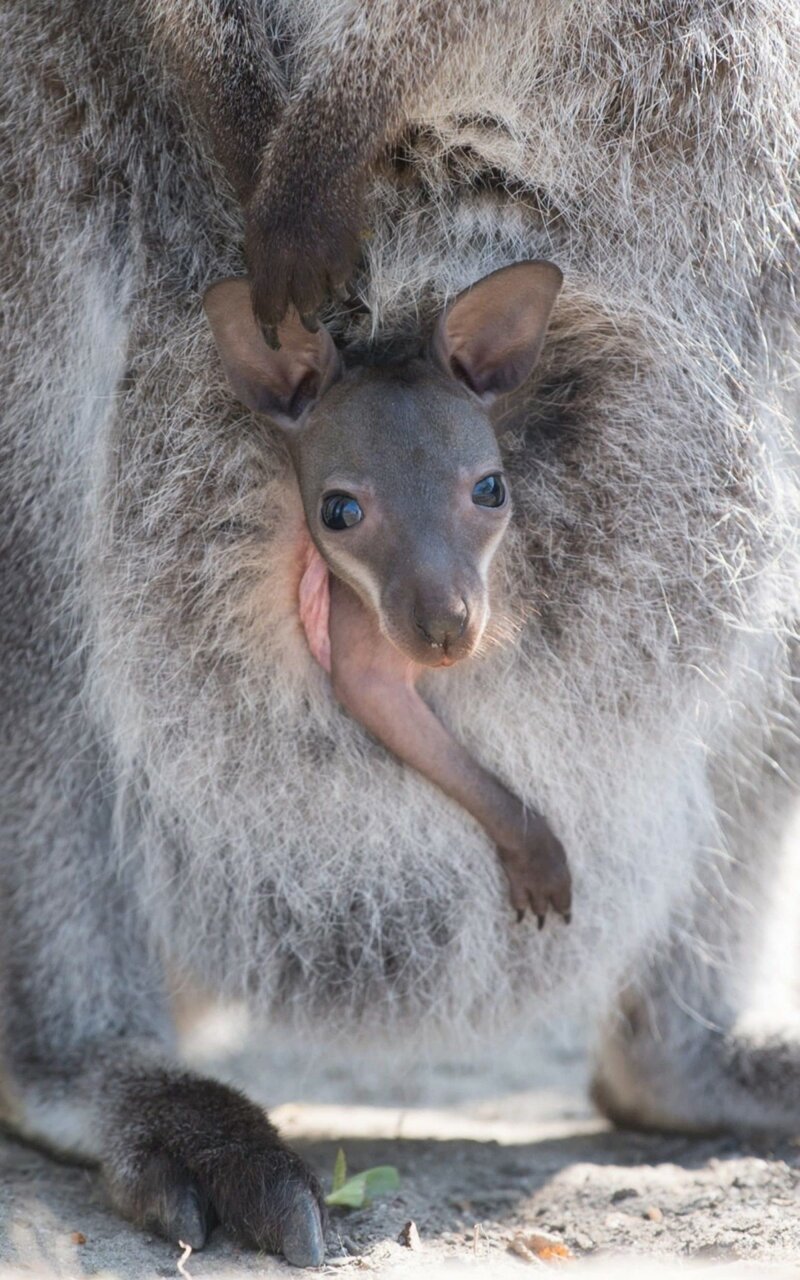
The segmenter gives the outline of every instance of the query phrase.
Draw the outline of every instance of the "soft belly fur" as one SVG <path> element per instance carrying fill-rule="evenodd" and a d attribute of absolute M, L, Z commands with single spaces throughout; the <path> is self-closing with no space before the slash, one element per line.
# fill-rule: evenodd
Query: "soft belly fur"
<path fill-rule="evenodd" d="M 344 342 L 397 341 L 411 318 L 492 269 L 521 257 L 550 257 L 567 279 L 535 381 L 509 403 L 505 447 L 516 521 L 500 557 L 494 641 L 475 662 L 425 678 L 424 694 L 451 729 L 526 802 L 546 813 L 567 849 L 575 887 L 570 930 L 514 926 L 502 876 L 478 827 L 425 782 L 396 763 L 338 708 L 297 621 L 302 516 L 285 454 L 271 433 L 232 403 L 200 314 L 199 293 L 212 279 L 242 270 L 237 209 L 131 23 L 95 14 L 79 40 L 63 35 L 63 7 L 40 0 L 10 17 L 19 54 L 43 38 L 56 51 L 45 75 L 19 70 L 18 235 L 14 361 L 20 380 L 10 399 L 8 495 L 28 544 L 18 575 L 35 559 L 44 598 L 17 603 L 40 631 L 52 614 L 69 662 L 36 687 L 43 707 L 56 680 L 74 680 L 78 737 L 100 743 L 114 815 L 114 857 L 135 891 L 158 950 L 208 983 L 281 1017 L 347 1026 L 462 1030 L 606 1003 L 644 949 L 653 951 L 709 862 L 725 850 L 711 772 L 751 777 L 783 674 L 783 639 L 799 594 L 793 547 L 796 500 L 777 400 L 790 306 L 781 270 L 794 78 L 782 40 L 789 15 L 779 0 L 728 21 L 717 4 L 678 4 L 669 30 L 623 2 L 510 4 L 494 39 L 478 32 L 468 68 L 445 68 L 370 188 L 370 233 L 355 286 L 370 314 L 331 313 Z M 340 5 L 289 6 L 323 34 L 292 49 L 295 79 L 335 34 Z M 23 156 L 39 152 L 44 176 L 35 182 Z M 736 759 L 724 748 L 732 719 L 738 723 Z"/>

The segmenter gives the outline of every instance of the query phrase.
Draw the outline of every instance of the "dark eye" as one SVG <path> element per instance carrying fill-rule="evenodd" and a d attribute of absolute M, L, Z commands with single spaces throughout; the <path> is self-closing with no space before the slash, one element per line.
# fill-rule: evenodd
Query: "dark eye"
<path fill-rule="evenodd" d="M 321 512 L 322 521 L 327 528 L 337 531 L 352 527 L 360 522 L 363 518 L 363 511 L 357 500 L 349 495 L 341 493 L 328 494 L 323 500 Z"/>
<path fill-rule="evenodd" d="M 472 490 L 472 500 L 477 505 L 496 508 L 502 506 L 506 499 L 506 490 L 501 474 L 495 473 L 487 476 L 477 482 Z"/>

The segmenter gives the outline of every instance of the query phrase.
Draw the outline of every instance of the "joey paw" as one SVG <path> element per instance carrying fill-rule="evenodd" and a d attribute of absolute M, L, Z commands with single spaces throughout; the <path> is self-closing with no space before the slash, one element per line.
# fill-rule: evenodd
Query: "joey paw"
<path fill-rule="evenodd" d="M 536 916 L 539 929 L 543 928 L 548 911 L 552 907 L 568 924 L 571 919 L 571 877 L 564 849 L 543 818 L 538 815 L 527 823 L 524 837 L 517 847 L 499 849 L 500 859 L 509 883 L 511 903 L 517 914 L 517 922 L 521 921 L 529 909 Z"/>

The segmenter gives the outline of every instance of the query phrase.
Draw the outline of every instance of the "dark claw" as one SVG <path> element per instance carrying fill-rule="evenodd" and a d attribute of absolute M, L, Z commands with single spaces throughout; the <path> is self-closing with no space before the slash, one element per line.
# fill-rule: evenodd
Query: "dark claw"
<path fill-rule="evenodd" d="M 545 924 L 545 915 L 541 914 L 537 914 L 537 918 L 538 928 L 541 932 Z"/>
<path fill-rule="evenodd" d="M 270 348 L 276 351 L 280 349 L 280 342 L 279 340 L 277 326 L 273 325 L 264 325 L 263 329 L 265 340 Z"/>
<path fill-rule="evenodd" d="M 571 911 L 561 912 L 563 920 L 565 924 L 569 924 L 571 921 L 572 915 Z"/>
<path fill-rule="evenodd" d="M 317 1267 L 323 1265 L 325 1249 L 321 1218 L 319 1208 L 311 1191 L 304 1189 L 298 1193 L 285 1221 L 281 1242 L 281 1251 L 287 1262 L 298 1267 Z"/>
<path fill-rule="evenodd" d="M 202 1249 L 214 1224 L 207 1199 L 192 1181 L 188 1172 L 167 1157 L 156 1156 L 144 1174 L 143 1199 L 134 1211 L 135 1217 L 149 1230 L 156 1231 L 177 1246 L 180 1242 L 198 1251 Z"/>
<path fill-rule="evenodd" d="M 200 1251 L 206 1242 L 208 1228 L 207 1213 L 201 1202 L 200 1195 L 194 1187 L 190 1186 L 183 1189 L 180 1195 L 172 1217 L 167 1226 L 169 1236 L 175 1243 L 191 1246 L 192 1250 Z"/>
<path fill-rule="evenodd" d="M 315 313 L 310 313 L 301 316 L 301 323 L 306 330 L 311 333 L 315 333 L 319 331 L 320 325 L 319 321 Z"/>
<path fill-rule="evenodd" d="M 525 917 L 525 913 L 524 909 L 517 909 L 517 923 L 521 923 Z"/>

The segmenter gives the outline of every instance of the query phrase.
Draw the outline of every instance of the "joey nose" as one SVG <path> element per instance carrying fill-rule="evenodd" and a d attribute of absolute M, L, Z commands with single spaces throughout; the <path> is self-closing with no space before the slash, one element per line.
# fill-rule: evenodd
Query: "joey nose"
<path fill-rule="evenodd" d="M 414 624 L 429 645 L 446 650 L 450 645 L 461 637 L 467 624 L 468 612 L 466 602 L 460 597 L 457 601 L 437 604 L 427 608 L 418 601 L 414 607 Z"/>

